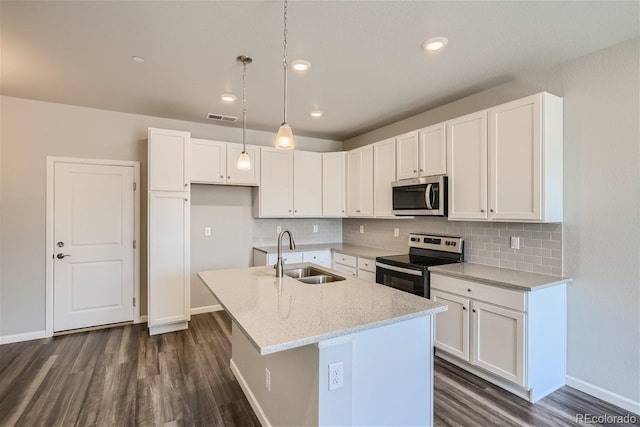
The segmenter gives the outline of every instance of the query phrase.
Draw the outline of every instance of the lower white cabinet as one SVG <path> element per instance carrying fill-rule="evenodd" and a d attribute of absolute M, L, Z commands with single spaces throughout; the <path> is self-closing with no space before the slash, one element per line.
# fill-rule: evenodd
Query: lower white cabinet
<path fill-rule="evenodd" d="M 318 251 L 306 251 L 302 253 L 303 262 L 308 262 L 323 266 L 331 269 L 331 250 L 320 250 Z"/>
<path fill-rule="evenodd" d="M 435 340 L 436 354 L 504 388 L 525 399 L 534 402 L 565 385 L 566 369 L 566 283 L 531 291 L 511 289 L 448 276 L 431 272 L 431 299 L 447 305 L 449 310 L 436 314 L 435 329 Z"/>
<path fill-rule="evenodd" d="M 365 280 L 371 283 L 376 283 L 376 279 L 375 262 L 374 260 L 362 257 L 358 257 L 357 262 L 357 266 L 358 268 L 357 273 L 357 277 L 361 279 Z"/>
<path fill-rule="evenodd" d="M 178 330 L 187 328 L 190 315 L 190 206 L 188 198 L 190 192 L 177 192 L 151 191 L 148 195 L 148 321 L 150 335 Z"/>
<path fill-rule="evenodd" d="M 284 265 L 288 264 L 299 263 L 303 262 L 303 252 L 287 252 L 281 254 Z M 267 255 L 266 261 L 266 265 L 275 265 L 277 261 L 277 253 L 271 253 Z"/>
<path fill-rule="evenodd" d="M 338 252 L 334 252 L 333 257 L 332 268 L 337 271 L 353 277 L 357 277 L 357 257 Z"/>
<path fill-rule="evenodd" d="M 307 262 L 313 263 L 324 267 L 331 268 L 331 252 L 329 248 L 325 250 L 295 252 L 285 252 L 281 255 L 285 264 L 289 264 Z M 257 249 L 253 249 L 253 266 L 270 265 L 275 265 L 277 258 L 277 253 L 273 252 L 267 253 Z"/>

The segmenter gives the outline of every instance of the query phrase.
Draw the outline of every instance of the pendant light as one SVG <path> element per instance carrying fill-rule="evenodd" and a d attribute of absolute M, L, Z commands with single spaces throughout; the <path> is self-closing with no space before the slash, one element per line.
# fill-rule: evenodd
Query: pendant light
<path fill-rule="evenodd" d="M 291 128 L 287 122 L 287 102 L 288 88 L 287 73 L 288 69 L 287 56 L 287 13 L 288 1 L 284 0 L 284 29 L 283 33 L 284 37 L 283 48 L 284 53 L 283 56 L 284 84 L 284 120 L 277 132 L 275 144 L 276 148 L 283 149 L 293 149 L 295 144 L 293 134 Z"/>
<path fill-rule="evenodd" d="M 243 130 L 242 134 L 243 150 L 238 159 L 237 168 L 241 170 L 251 170 L 251 163 L 250 158 L 246 150 L 246 110 L 247 112 L 246 103 L 246 65 L 252 63 L 252 58 L 242 55 L 237 57 L 237 60 L 242 63 L 243 67 L 243 90 L 242 94 L 243 98 L 243 108 L 242 112 L 243 120 Z"/>

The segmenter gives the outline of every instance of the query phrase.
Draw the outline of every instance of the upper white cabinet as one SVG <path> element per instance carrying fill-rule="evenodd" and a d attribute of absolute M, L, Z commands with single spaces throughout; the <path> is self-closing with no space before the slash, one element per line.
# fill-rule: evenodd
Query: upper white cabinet
<path fill-rule="evenodd" d="M 435 175 L 443 175 L 447 173 L 446 156 L 446 134 L 445 123 L 438 124 L 404 134 L 396 137 L 397 162 L 396 164 L 398 180 Z"/>
<path fill-rule="evenodd" d="M 367 145 L 367 146 L 355 149 L 348 152 L 347 157 L 347 212 L 348 216 L 373 216 L 373 211 L 374 185 L 373 180 L 374 176 L 373 167 L 373 145 Z"/>
<path fill-rule="evenodd" d="M 246 150 L 249 155 L 251 163 L 251 170 L 241 170 L 237 168 L 237 161 L 243 149 L 241 144 L 191 138 L 190 181 L 194 183 L 240 185 L 255 186 L 259 185 L 260 169 L 260 147 L 247 145 Z"/>
<path fill-rule="evenodd" d="M 272 217 L 279 218 L 296 216 L 297 217 L 322 217 L 322 153 L 299 151 L 285 151 L 268 147 L 261 147 L 261 171 L 260 186 L 258 192 L 258 203 L 254 205 L 254 212 L 256 217 Z"/>
<path fill-rule="evenodd" d="M 149 178 L 148 187 L 149 191 L 183 191 L 189 187 L 189 173 L 190 133 L 186 132 L 152 128 L 148 128 L 148 156 Z"/>
<path fill-rule="evenodd" d="M 346 216 L 346 152 L 337 152 L 333 153 L 322 153 L 322 217 L 342 217 Z"/>
<path fill-rule="evenodd" d="M 374 164 L 373 168 L 374 176 L 374 209 L 373 213 L 375 217 L 393 217 L 392 208 L 392 189 L 391 185 L 396 179 L 396 142 L 394 137 L 386 140 L 373 144 L 373 154 Z"/>
<path fill-rule="evenodd" d="M 449 180 L 449 219 L 484 219 L 500 221 L 561 222 L 563 213 L 562 204 L 563 191 L 562 156 L 562 99 L 547 93 L 541 93 L 447 122 L 447 149 Z"/>
<path fill-rule="evenodd" d="M 449 178 L 449 219 L 487 219 L 486 209 L 487 199 L 487 132 L 486 128 L 487 116 L 486 111 L 482 111 L 451 120 L 447 124 L 447 151 Z"/>
<path fill-rule="evenodd" d="M 293 187 L 293 196 L 294 216 L 301 217 L 322 217 L 322 154 L 317 152 L 293 151 L 293 166 L 294 170 Z"/>

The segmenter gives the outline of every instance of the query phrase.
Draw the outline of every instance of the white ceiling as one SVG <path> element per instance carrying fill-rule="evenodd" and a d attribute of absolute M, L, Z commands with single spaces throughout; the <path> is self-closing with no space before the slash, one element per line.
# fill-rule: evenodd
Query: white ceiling
<path fill-rule="evenodd" d="M 639 1 L 374 1 L 295 1 L 289 3 L 289 58 L 310 60 L 312 67 L 305 75 L 289 73 L 289 121 L 295 134 L 342 140 L 496 85 L 534 69 L 545 69 L 639 35 Z M 240 54 L 251 56 L 255 62 L 248 66 L 248 128 L 275 131 L 282 120 L 282 1 L 7 1 L 0 2 L 1 94 L 6 95 L 198 122 L 214 123 L 203 119 L 208 112 L 241 116 L 242 67 L 235 59 Z M 449 38 L 449 45 L 439 54 L 427 54 L 419 47 L 426 38 L 441 35 Z M 231 106 L 219 100 L 222 92 L 234 92 L 239 100 Z M 323 109 L 325 117 L 312 120 L 309 110 Z M 147 60 L 141 65 L 130 61 L 134 54 Z"/>

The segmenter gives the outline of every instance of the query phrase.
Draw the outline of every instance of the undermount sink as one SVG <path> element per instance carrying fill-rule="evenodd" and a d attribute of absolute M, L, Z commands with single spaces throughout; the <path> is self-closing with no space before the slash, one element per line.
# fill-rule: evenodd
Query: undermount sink
<path fill-rule="evenodd" d="M 301 267 L 286 270 L 282 273 L 287 276 L 298 280 L 303 283 L 310 284 L 318 284 L 327 283 L 345 280 L 345 278 L 340 276 L 334 275 L 322 270 L 317 269 L 313 267 Z"/>

